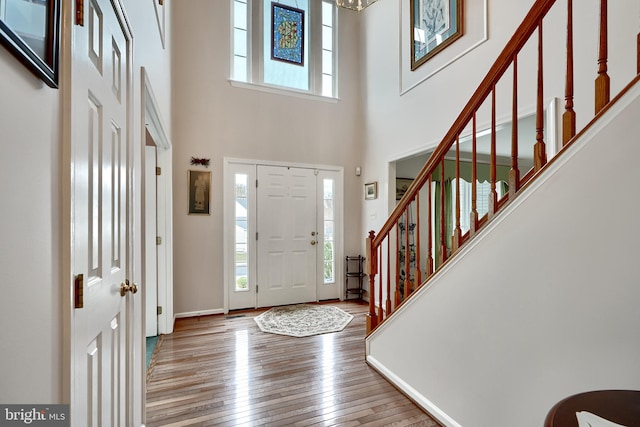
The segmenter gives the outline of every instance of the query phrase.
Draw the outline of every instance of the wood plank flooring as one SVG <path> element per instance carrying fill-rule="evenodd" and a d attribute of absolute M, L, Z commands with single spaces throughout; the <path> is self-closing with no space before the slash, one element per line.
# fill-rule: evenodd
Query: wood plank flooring
<path fill-rule="evenodd" d="M 439 425 L 367 365 L 364 360 L 364 342 L 366 305 L 355 302 L 337 302 L 333 304 L 354 315 L 354 319 L 343 332 L 300 338 L 262 333 L 252 319 L 262 311 L 250 311 L 240 314 L 207 316 L 177 320 L 173 334 L 163 336 L 152 360 L 147 387 L 147 427 L 164 426 L 370 426 L 435 426 Z"/>

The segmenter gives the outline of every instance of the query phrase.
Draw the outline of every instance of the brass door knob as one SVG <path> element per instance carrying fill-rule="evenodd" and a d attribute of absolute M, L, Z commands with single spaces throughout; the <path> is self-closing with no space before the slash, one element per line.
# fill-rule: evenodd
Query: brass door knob
<path fill-rule="evenodd" d="M 126 293 L 130 291 L 130 287 L 129 280 L 127 279 L 120 284 L 120 294 L 123 298 L 126 294 Z"/>
<path fill-rule="evenodd" d="M 130 283 L 128 279 L 124 279 L 126 280 L 122 282 L 120 286 L 120 295 L 123 297 L 129 292 L 136 294 L 138 290 L 138 287 L 136 283 Z"/>

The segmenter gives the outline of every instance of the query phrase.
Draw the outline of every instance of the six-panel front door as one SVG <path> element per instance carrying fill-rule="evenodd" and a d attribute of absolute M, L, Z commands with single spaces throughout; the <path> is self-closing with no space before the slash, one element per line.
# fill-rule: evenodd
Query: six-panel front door
<path fill-rule="evenodd" d="M 257 166 L 258 186 L 257 196 L 258 214 L 257 222 L 258 240 L 258 262 L 257 273 L 258 281 L 257 306 L 263 307 L 316 301 L 316 258 L 317 254 L 316 205 L 316 178 L 314 169 L 272 166 Z"/>
<path fill-rule="evenodd" d="M 72 188 L 72 270 L 82 294 L 75 297 L 76 303 L 82 302 L 82 307 L 75 308 L 71 319 L 72 341 L 71 375 L 71 417 L 73 427 L 130 426 L 129 410 L 136 399 L 128 395 L 129 383 L 133 377 L 128 355 L 132 351 L 131 330 L 133 285 L 128 283 L 131 262 L 127 231 L 131 229 L 132 215 L 127 198 L 131 183 L 131 153 L 129 149 L 129 106 L 128 81 L 130 38 L 125 32 L 120 9 L 114 9 L 120 3 L 107 0 L 85 0 L 85 24 L 73 26 L 73 57 L 72 64 L 73 86 L 71 102 Z"/>

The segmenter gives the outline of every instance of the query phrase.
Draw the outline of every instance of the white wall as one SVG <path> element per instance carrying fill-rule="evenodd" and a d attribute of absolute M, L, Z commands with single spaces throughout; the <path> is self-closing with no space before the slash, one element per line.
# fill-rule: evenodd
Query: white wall
<path fill-rule="evenodd" d="M 0 368 L 0 401 L 4 403 L 49 402 L 59 398 L 61 336 L 60 323 L 59 264 L 57 258 L 59 239 L 58 229 L 60 202 L 59 192 L 60 178 L 59 113 L 58 108 L 59 92 L 46 86 L 35 77 L 3 47 L 0 47 L 0 158 L 0 194 L 3 200 L 0 215 L 0 271 L 2 275 L 2 296 L 0 300 L 0 350 L 2 361 Z"/>
<path fill-rule="evenodd" d="M 63 390 L 64 361 L 62 344 L 69 333 L 63 326 L 63 287 L 72 285 L 62 278 L 62 267 L 70 261 L 62 257 L 62 208 L 63 192 L 61 175 L 62 149 L 61 130 L 65 112 L 60 109 L 61 95 L 67 88 L 62 84 L 59 90 L 50 89 L 36 78 L 4 48 L 0 47 L 0 171 L 0 193 L 3 207 L 0 214 L 0 270 L 2 274 L 2 297 L 0 301 L 0 352 L 2 359 L 0 366 L 0 403 L 63 403 L 66 399 Z M 141 147 L 142 141 L 140 67 L 145 66 L 150 77 L 166 126 L 170 129 L 171 103 L 169 49 L 162 49 L 153 1 L 125 0 L 124 5 L 134 33 L 133 95 L 134 145 Z M 135 191 L 140 195 L 140 149 L 134 160 L 137 164 Z M 140 229 L 135 229 L 136 250 L 140 250 Z M 167 35 L 171 32 L 168 5 L 166 23 Z M 142 198 L 138 197 L 135 209 L 140 210 Z M 70 14 L 69 2 L 65 2 L 64 11 Z M 141 266 L 137 264 L 136 271 L 139 276 Z"/>
<path fill-rule="evenodd" d="M 637 278 L 638 243 L 640 232 L 634 225 L 640 205 L 634 188 L 640 177 L 636 162 L 640 152 L 637 135 L 640 130 L 637 118 L 640 113 L 640 86 L 624 100 L 631 105 L 616 118 L 617 111 L 611 111 L 600 129 L 591 132 L 555 163 L 545 175 L 490 225 L 487 233 L 464 249 L 431 283 L 368 339 L 371 362 L 415 392 L 417 400 L 438 409 L 449 417 L 449 426 L 541 427 L 548 411 L 560 399 L 576 393 L 597 389 L 638 389 L 640 385 L 640 343 L 638 336 L 640 288 Z"/>
<path fill-rule="evenodd" d="M 230 0 L 191 0 L 174 3 L 174 38 L 173 84 L 174 90 L 174 209 L 175 263 L 174 284 L 176 313 L 208 312 L 223 309 L 223 157 L 283 162 L 342 166 L 345 172 L 345 250 L 347 254 L 359 253 L 362 237 L 360 233 L 359 214 L 363 197 L 363 181 L 355 175 L 355 168 L 359 163 L 363 124 L 359 112 L 361 94 L 358 59 L 359 27 L 356 13 L 339 11 L 339 101 L 332 103 L 234 87 L 230 85 Z M 191 156 L 211 159 L 212 183 L 212 211 L 210 216 L 187 216 L 187 170 L 196 168 L 190 165 Z"/>

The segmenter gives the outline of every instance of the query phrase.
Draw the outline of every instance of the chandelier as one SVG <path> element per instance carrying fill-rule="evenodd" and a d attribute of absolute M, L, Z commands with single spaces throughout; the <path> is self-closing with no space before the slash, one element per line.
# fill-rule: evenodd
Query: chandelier
<path fill-rule="evenodd" d="M 351 10 L 358 11 L 358 12 L 364 9 L 377 1 L 378 0 L 336 0 L 336 6 Z"/>

